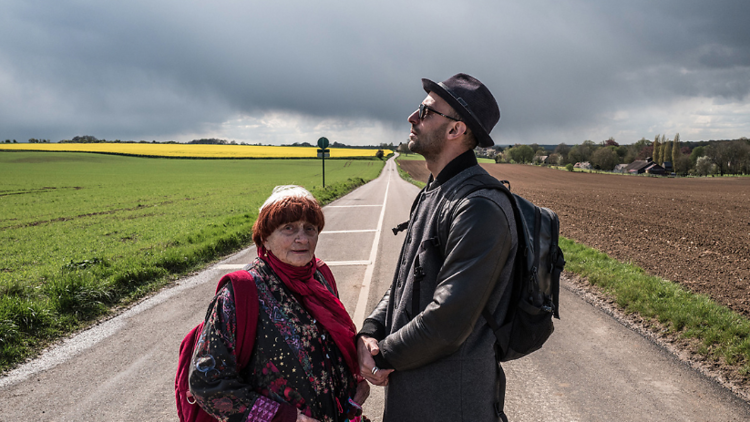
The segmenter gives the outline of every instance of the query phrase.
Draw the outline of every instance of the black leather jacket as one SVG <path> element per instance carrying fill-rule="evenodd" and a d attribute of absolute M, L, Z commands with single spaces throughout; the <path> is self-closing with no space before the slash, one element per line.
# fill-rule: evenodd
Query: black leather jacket
<path fill-rule="evenodd" d="M 417 204 L 412 213 L 409 226 L 392 286 L 366 320 L 360 334 L 369 335 L 379 340 L 381 355 L 375 357 L 378 367 L 404 370 L 421 367 L 458 351 L 471 335 L 485 323 L 480 318 L 482 310 L 486 305 L 491 311 L 502 305 L 507 308 L 510 298 L 510 280 L 517 243 L 513 213 L 509 200 L 504 194 L 492 189 L 481 190 L 453 202 L 447 200 L 446 193 L 462 184 L 473 175 L 485 172 L 477 164 L 460 172 L 441 185 L 420 192 Z M 472 350 L 465 350 L 463 354 L 471 354 Z"/>

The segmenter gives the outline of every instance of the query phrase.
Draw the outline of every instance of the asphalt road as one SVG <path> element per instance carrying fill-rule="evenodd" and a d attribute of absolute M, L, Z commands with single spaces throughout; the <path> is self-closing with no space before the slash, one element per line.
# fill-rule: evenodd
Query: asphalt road
<path fill-rule="evenodd" d="M 255 257 L 255 249 L 250 247 L 142 302 L 129 310 L 74 337 L 0 379 L 0 421 L 176 421 L 173 386 L 179 343 L 187 332 L 202 319 L 220 276 L 243 266 Z M 571 293 L 563 289 L 561 301 L 562 320 L 556 323 L 556 331 L 542 350 L 521 360 L 504 365 L 508 378 L 507 412 L 512 421 L 750 421 L 750 406 L 727 390 L 689 368 L 669 354 Z M 324 208 L 327 224 L 320 238 L 316 255 L 329 263 L 337 279 L 343 302 L 358 325 L 375 305 L 390 284 L 403 237 L 393 235 L 389 229 L 408 218 L 410 205 L 418 190 L 400 179 L 391 159 L 379 178 Z M 374 421 L 379 421 L 382 407 L 382 388 L 373 387 L 371 397 L 365 407 L 366 414 Z"/>

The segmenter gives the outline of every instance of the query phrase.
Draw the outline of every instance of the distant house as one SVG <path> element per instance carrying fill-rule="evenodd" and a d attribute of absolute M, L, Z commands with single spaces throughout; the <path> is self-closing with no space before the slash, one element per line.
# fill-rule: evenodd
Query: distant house
<path fill-rule="evenodd" d="M 590 170 L 593 168 L 590 162 L 577 162 L 574 166 L 574 168 L 586 169 Z"/>
<path fill-rule="evenodd" d="M 613 172 L 620 173 L 625 173 L 627 168 L 629 164 L 619 164 L 614 167 Z"/>
<path fill-rule="evenodd" d="M 476 147 L 475 149 L 475 153 L 477 156 L 489 158 L 493 158 L 497 155 L 497 151 L 496 150 L 492 148 L 488 148 Z"/>
<path fill-rule="evenodd" d="M 661 166 L 652 161 L 650 157 L 646 160 L 636 160 L 629 164 L 625 169 L 625 173 L 636 174 L 643 174 L 643 173 L 659 175 L 665 175 L 666 173 L 665 169 Z"/>
<path fill-rule="evenodd" d="M 664 162 L 662 165 L 662 166 L 667 174 L 668 172 L 668 174 L 673 172 L 673 166 L 671 162 Z"/>
<path fill-rule="evenodd" d="M 534 158 L 534 162 L 538 164 L 548 164 L 548 156 L 546 155 L 542 156 L 535 156 Z"/>

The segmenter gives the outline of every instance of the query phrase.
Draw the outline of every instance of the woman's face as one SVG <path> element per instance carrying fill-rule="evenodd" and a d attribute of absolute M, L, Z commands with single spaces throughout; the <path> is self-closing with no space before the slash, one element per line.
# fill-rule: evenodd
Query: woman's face
<path fill-rule="evenodd" d="M 300 220 L 295 222 L 283 224 L 277 228 L 263 243 L 266 249 L 270 251 L 281 261 L 287 264 L 295 266 L 303 266 L 307 264 L 312 260 L 315 250 L 318 238 L 318 230 L 316 226 L 303 220 Z"/>

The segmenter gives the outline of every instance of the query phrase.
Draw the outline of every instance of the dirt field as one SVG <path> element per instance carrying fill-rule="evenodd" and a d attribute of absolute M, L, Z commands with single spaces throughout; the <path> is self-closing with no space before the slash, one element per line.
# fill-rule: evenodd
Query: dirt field
<path fill-rule="evenodd" d="M 561 234 L 604 252 L 621 261 L 631 261 L 653 274 L 679 283 L 698 293 L 707 294 L 718 302 L 750 317 L 750 178 L 657 178 L 602 174 L 576 173 L 526 165 L 482 164 L 485 169 L 500 180 L 510 180 L 512 191 L 558 213 L 561 223 Z M 422 161 L 398 161 L 416 180 L 426 181 L 429 174 Z"/>

